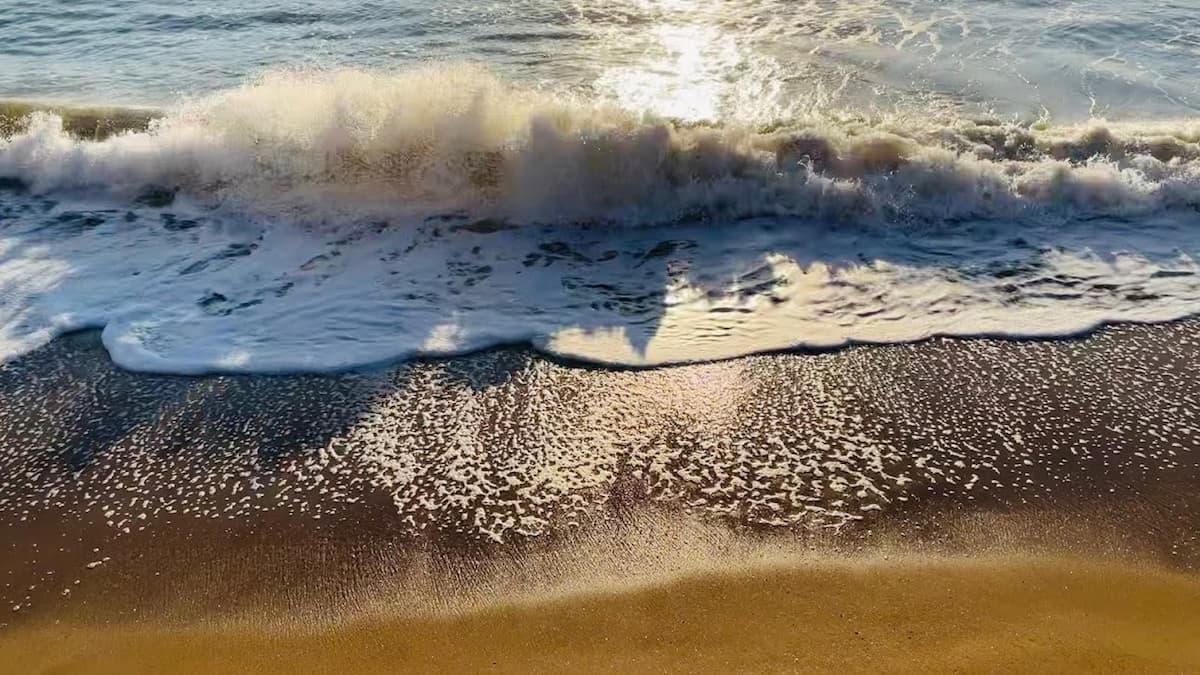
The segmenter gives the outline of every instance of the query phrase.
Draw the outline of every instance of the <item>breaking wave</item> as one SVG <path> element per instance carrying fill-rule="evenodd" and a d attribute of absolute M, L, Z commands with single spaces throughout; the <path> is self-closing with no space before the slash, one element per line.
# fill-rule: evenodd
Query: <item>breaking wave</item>
<path fill-rule="evenodd" d="M 8 137 L 0 142 L 0 175 L 36 193 L 85 192 L 129 200 L 185 195 L 202 202 L 311 222 L 421 218 L 450 213 L 522 223 L 593 223 L 648 224 L 779 216 L 838 222 L 933 223 L 971 219 L 1126 217 L 1200 205 L 1200 121 L 1091 123 L 1071 126 L 966 118 L 927 119 L 911 114 L 828 113 L 766 123 L 682 123 L 597 102 L 508 85 L 481 68 L 437 66 L 397 73 L 276 71 L 244 86 L 181 104 L 153 119 L 125 111 L 123 123 L 89 126 L 87 113 L 33 112 L 9 123 Z"/>
<path fill-rule="evenodd" d="M 1112 321 L 1164 321 L 1200 313 L 1200 239 L 1195 225 L 1200 199 L 1200 120 L 1093 122 L 1074 126 L 963 117 L 823 112 L 765 122 L 732 119 L 684 123 L 590 99 L 512 86 L 478 68 L 437 66 L 397 73 L 277 71 L 239 88 L 182 103 L 166 111 L 0 105 L 0 362 L 30 351 L 68 330 L 99 327 L 112 358 L 124 367 L 170 373 L 328 371 L 417 356 L 455 354 L 514 342 L 592 362 L 639 366 L 728 358 L 768 350 L 918 340 L 937 335 L 1055 336 L 1073 334 Z"/>

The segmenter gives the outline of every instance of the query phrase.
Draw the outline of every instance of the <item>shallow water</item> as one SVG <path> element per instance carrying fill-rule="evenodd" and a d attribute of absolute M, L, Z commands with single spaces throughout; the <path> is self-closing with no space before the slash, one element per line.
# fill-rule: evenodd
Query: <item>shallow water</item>
<path fill-rule="evenodd" d="M 1166 321 L 1200 312 L 1197 223 L 1200 206 L 1199 13 L 1187 3 L 827 3 L 734 2 L 717 5 L 681 1 L 625 3 L 374 4 L 83 3 L 18 2 L 0 20 L 0 98 L 162 107 L 147 129 L 143 113 L 125 112 L 115 135 L 95 107 L 9 119 L 0 146 L 0 359 L 27 353 L 65 331 L 99 326 L 112 357 L 124 367 L 164 372 L 340 370 L 426 354 L 460 353 L 512 342 L 587 361 L 627 365 L 704 361 L 786 348 L 919 340 L 932 335 L 1068 336 L 1113 321 Z"/>

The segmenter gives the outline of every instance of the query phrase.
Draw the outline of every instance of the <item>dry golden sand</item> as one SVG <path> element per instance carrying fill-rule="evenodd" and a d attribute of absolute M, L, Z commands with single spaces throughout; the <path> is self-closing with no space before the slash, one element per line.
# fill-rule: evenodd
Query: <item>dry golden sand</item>
<path fill-rule="evenodd" d="M 93 626 L 24 628 L 0 637 L 0 660 L 6 672 L 35 673 L 243 672 L 590 671 L 1004 671 L 1200 672 L 1200 578 L 1159 569 L 1061 558 L 989 558 L 907 558 L 901 561 L 810 563 L 791 568 L 704 575 L 630 592 L 589 594 L 487 609 L 453 616 L 362 621 L 335 628 L 266 632 L 234 626 L 157 629 L 146 625 L 102 628 Z"/>

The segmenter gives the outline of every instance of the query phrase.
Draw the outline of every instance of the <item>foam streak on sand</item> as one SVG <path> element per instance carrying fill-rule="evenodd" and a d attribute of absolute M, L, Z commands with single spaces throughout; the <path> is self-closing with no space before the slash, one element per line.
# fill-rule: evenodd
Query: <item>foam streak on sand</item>
<path fill-rule="evenodd" d="M 423 355 L 461 353 L 504 343 L 527 343 L 559 355 L 606 363 L 645 365 L 717 359 L 776 349 L 919 340 L 932 335 L 1068 335 L 1108 322 L 1171 320 L 1200 311 L 1194 215 L 1200 202 L 1200 129 L 1195 122 L 1131 122 L 1060 127 L 957 118 L 930 119 L 826 113 L 773 122 L 683 123 L 620 109 L 601 101 L 555 96 L 505 83 L 479 68 L 439 66 L 396 72 L 276 72 L 244 86 L 181 105 L 144 127 L 86 139 L 65 130 L 62 116 L 40 112 L 22 119 L 0 147 L 0 350 L 3 359 L 27 352 L 66 330 L 100 326 L 113 359 L 129 368 L 167 372 L 328 371 Z"/>

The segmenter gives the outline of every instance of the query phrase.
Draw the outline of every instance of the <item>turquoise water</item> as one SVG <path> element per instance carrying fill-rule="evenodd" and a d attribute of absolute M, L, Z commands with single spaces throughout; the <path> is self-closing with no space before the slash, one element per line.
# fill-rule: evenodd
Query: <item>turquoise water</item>
<path fill-rule="evenodd" d="M 485 64 L 506 79 L 557 90 L 581 91 L 684 117 L 722 117 L 806 107 L 964 106 L 1026 116 L 1052 115 L 1057 120 L 1194 116 L 1200 103 L 1200 2 L 831 1 L 736 0 L 718 3 L 681 0 L 570 2 L 523 0 L 500 2 L 365 2 L 354 0 L 283 2 L 92 0 L 8 0 L 0 17 L 0 98 L 69 100 L 78 102 L 160 104 L 232 87 L 267 70 L 282 68 L 398 69 L 424 63 L 468 62 Z"/>
<path fill-rule="evenodd" d="M 1161 322 L 1200 313 L 1200 7 L 1197 3 L 694 1 L 433 3 L 9 2 L 0 16 L 0 100 L 83 105 L 84 112 L 43 111 L 5 123 L 0 141 L 0 360 L 28 352 L 68 330 L 99 326 L 110 355 L 124 367 L 167 372 L 326 371 L 521 342 L 563 357 L 635 367 L 723 359 L 763 351 L 919 340 L 935 335 L 1063 336 L 1115 321 Z M 155 121 L 109 136 L 87 126 L 96 106 L 155 106 Z"/>

